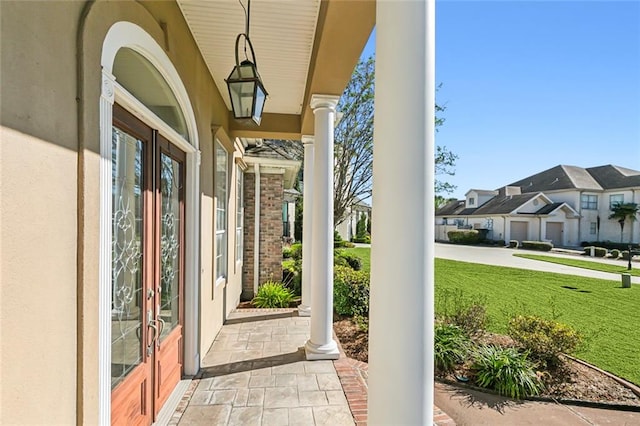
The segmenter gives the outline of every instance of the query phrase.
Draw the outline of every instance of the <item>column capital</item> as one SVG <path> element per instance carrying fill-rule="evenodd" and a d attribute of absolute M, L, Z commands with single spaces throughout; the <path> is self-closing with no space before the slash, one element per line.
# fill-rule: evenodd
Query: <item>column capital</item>
<path fill-rule="evenodd" d="M 314 94 L 311 97 L 310 106 L 314 111 L 321 108 L 326 108 L 331 110 L 335 112 L 338 103 L 341 96 L 328 95 L 324 95 Z"/>
<path fill-rule="evenodd" d="M 315 140 L 315 136 L 311 135 L 302 135 L 301 137 L 301 141 L 303 145 L 311 145 L 313 144 Z"/>

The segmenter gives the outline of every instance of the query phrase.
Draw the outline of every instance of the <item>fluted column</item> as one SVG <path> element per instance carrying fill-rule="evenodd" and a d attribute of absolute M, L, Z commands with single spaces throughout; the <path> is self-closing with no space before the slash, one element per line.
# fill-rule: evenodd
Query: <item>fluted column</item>
<path fill-rule="evenodd" d="M 312 250 L 313 189 L 314 136 L 302 135 L 302 142 L 304 147 L 303 214 L 303 219 L 302 274 L 301 303 L 298 307 L 299 316 L 307 317 L 311 315 L 311 272 Z"/>
<path fill-rule="evenodd" d="M 373 425 L 433 425 L 434 374 L 433 369 L 434 273 L 434 151 L 435 37 L 434 26 L 435 0 L 416 1 L 378 1 L 376 19 L 376 76 L 373 178 L 373 207 L 371 260 L 368 424 Z M 406 245 L 406 249 L 398 250 L 398 242 Z"/>
<path fill-rule="evenodd" d="M 313 178 L 313 209 L 311 243 L 312 247 L 311 278 L 311 332 L 310 337 L 305 346 L 307 360 L 337 359 L 340 355 L 332 333 L 333 303 L 333 206 L 334 126 L 338 96 L 318 95 L 312 95 L 311 104 L 315 118 L 315 130 Z"/>

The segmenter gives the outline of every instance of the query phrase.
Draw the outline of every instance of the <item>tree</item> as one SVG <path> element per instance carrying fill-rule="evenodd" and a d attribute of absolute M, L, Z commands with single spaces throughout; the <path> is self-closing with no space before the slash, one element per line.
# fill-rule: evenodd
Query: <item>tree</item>
<path fill-rule="evenodd" d="M 435 155 L 435 173 L 436 177 L 435 182 L 435 193 L 438 195 L 444 193 L 451 193 L 457 187 L 447 182 L 439 179 L 436 176 L 447 175 L 451 176 L 455 175 L 455 163 L 458 158 L 458 156 L 449 151 L 446 146 L 441 146 L 437 145 Z M 437 133 L 442 125 L 443 125 L 446 119 L 442 117 L 442 113 L 446 110 L 447 106 L 436 102 L 435 107 L 435 129 Z M 442 84 L 439 84 L 436 90 L 439 90 Z"/>
<path fill-rule="evenodd" d="M 334 224 L 339 224 L 346 218 L 349 207 L 359 199 L 365 199 L 371 197 L 371 186 L 373 151 L 374 89 L 375 77 L 375 58 L 371 57 L 358 63 L 337 107 L 344 114 L 335 131 L 334 206 Z M 454 175 L 455 162 L 458 157 L 443 146 L 437 146 L 435 156 L 435 175 Z M 451 193 L 456 187 L 444 181 L 436 179 L 435 188 L 436 193 Z M 435 131 L 446 122 L 442 115 L 447 107 L 436 103 Z"/>
<path fill-rule="evenodd" d="M 335 130 L 334 145 L 335 159 L 334 166 L 334 221 L 336 225 L 344 221 L 347 216 L 349 208 L 359 200 L 369 198 L 371 193 L 373 146 L 374 93 L 375 61 L 374 56 L 359 62 L 354 71 L 351 79 L 341 97 L 337 110 L 343 113 L 342 117 Z"/>
<path fill-rule="evenodd" d="M 363 200 L 371 197 L 373 150 L 374 90 L 375 74 L 375 60 L 373 56 L 359 62 L 354 71 L 351 79 L 341 97 L 337 110 L 343 114 L 335 130 L 334 139 L 334 223 L 336 226 L 346 219 L 349 208 L 359 200 Z M 435 175 L 454 175 L 455 162 L 458 157 L 443 146 L 436 146 L 435 161 Z M 284 153 L 294 159 L 303 160 L 304 150 L 301 143 L 297 141 L 265 141 L 265 145 L 277 152 Z M 452 192 L 456 187 L 436 178 L 435 189 L 436 194 Z M 447 107 L 436 103 L 435 131 L 446 122 L 442 115 Z"/>
<path fill-rule="evenodd" d="M 612 205 L 611 208 L 612 213 L 610 214 L 608 218 L 617 220 L 620 226 L 621 232 L 620 242 L 623 242 L 623 232 L 625 223 L 627 219 L 632 222 L 637 220 L 636 216 L 640 208 L 637 203 L 627 203 L 617 202 Z"/>
<path fill-rule="evenodd" d="M 458 199 L 454 198 L 445 198 L 444 196 L 440 195 L 435 195 L 434 200 L 435 210 L 439 209 L 443 207 L 449 203 Z"/>

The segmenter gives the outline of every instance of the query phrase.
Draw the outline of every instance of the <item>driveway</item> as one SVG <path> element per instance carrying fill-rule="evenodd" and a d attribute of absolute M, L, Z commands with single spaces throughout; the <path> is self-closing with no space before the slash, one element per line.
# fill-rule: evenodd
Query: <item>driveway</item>
<path fill-rule="evenodd" d="M 519 250 L 504 248 L 471 246 L 435 243 L 435 257 L 468 262 L 533 270 L 611 280 L 621 282 L 620 274 L 602 272 L 552 263 L 521 258 L 512 255 L 516 253 L 524 253 L 539 254 L 576 259 L 575 255 L 551 252 L 543 252 L 518 249 Z M 624 267 L 627 262 L 602 259 L 591 259 L 596 262 L 611 263 Z M 640 277 L 631 277 L 632 284 L 640 284 Z"/>

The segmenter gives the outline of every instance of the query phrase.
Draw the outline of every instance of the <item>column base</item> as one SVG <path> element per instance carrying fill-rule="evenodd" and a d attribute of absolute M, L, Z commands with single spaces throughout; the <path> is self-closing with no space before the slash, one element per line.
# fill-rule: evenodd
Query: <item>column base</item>
<path fill-rule="evenodd" d="M 306 359 L 310 361 L 315 360 L 336 360 L 340 358 L 340 354 L 336 341 L 331 338 L 330 342 L 324 345 L 317 345 L 311 342 L 310 340 L 306 342 L 305 347 L 305 351 Z"/>
<path fill-rule="evenodd" d="M 298 312 L 300 317 L 310 317 L 311 315 L 311 307 L 303 304 L 299 304 L 301 305 L 298 305 Z"/>

